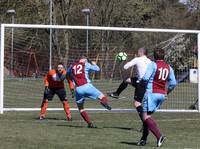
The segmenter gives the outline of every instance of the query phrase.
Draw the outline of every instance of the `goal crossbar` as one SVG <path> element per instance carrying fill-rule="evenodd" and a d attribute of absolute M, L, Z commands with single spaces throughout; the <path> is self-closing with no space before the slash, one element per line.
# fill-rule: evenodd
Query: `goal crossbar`
<path fill-rule="evenodd" d="M 139 32 L 151 32 L 174 33 L 184 33 L 197 34 L 198 36 L 198 43 L 197 41 L 198 49 L 198 57 L 200 57 L 200 30 L 193 30 L 173 29 L 168 29 L 148 28 L 135 28 L 115 27 L 111 27 L 91 26 L 80 26 L 60 25 L 44 25 L 24 24 L 1 24 L 1 43 L 0 58 L 1 56 L 0 63 L 0 114 L 1 114 L 5 111 L 15 111 L 26 109 L 24 108 L 20 108 L 17 110 L 17 108 L 4 108 L 4 104 L 3 106 L 4 100 L 4 51 L 5 45 L 4 47 L 5 37 L 4 39 L 5 32 L 5 28 L 25 28 L 50 29 L 67 29 L 80 30 L 84 29 L 86 30 L 90 30 L 113 31 L 120 31 Z M 188 112 L 192 110 L 165 110 L 164 109 L 159 111 L 177 112 L 181 111 L 184 112 Z M 200 99 L 200 79 L 198 79 L 198 99 Z M 191 111 L 194 112 L 200 112 L 200 103 L 198 100 L 198 110 L 193 110 Z M 200 68 L 200 58 L 198 58 L 198 68 Z M 198 69 L 198 76 L 200 76 L 200 69 Z"/>
<path fill-rule="evenodd" d="M 81 29 L 89 30 L 93 30 L 110 31 L 125 31 L 142 32 L 158 32 L 179 33 L 189 33 L 196 34 L 200 33 L 200 30 L 192 30 L 174 29 L 168 29 L 150 28 L 135 28 L 117 27 L 111 27 L 93 26 L 80 26 L 62 25 L 46 25 L 24 24 L 3 24 L 1 25 L 7 28 L 33 28 L 42 29 L 46 28 L 53 29 L 66 29 L 83 30 Z"/>

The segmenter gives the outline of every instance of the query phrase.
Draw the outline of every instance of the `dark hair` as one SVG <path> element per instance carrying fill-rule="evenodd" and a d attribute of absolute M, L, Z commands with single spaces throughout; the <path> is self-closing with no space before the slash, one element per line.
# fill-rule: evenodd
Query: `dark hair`
<path fill-rule="evenodd" d="M 165 51 L 161 48 L 155 48 L 154 51 L 154 59 L 157 60 L 164 60 L 165 55 Z"/>
<path fill-rule="evenodd" d="M 64 66 L 63 62 L 58 62 L 57 67 L 59 65 L 63 65 Z"/>

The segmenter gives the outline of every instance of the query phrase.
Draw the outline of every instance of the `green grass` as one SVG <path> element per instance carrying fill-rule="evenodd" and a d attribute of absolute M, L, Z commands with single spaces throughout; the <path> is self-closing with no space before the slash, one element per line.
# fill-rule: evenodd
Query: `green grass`
<path fill-rule="evenodd" d="M 43 86 L 43 82 L 40 78 L 36 80 L 7 80 L 5 81 L 4 98 L 4 106 L 7 107 L 14 107 L 27 108 L 40 107 L 41 101 L 43 97 L 43 92 L 44 88 Z M 198 95 L 198 88 L 197 84 L 189 83 L 182 83 L 177 86 L 177 87 L 169 96 L 167 101 L 163 104 L 162 108 L 173 109 L 188 109 L 189 105 L 193 104 L 196 100 Z M 132 105 L 134 89 L 133 87 L 129 86 L 121 95 L 122 99 L 116 100 L 110 99 L 110 104 L 111 104 L 113 108 L 132 108 Z M 101 81 L 95 81 L 93 84 L 105 94 L 108 92 L 115 91 L 118 86 L 121 83 L 118 81 L 108 81 L 105 80 Z M 88 100 L 86 106 L 86 107 L 101 108 L 101 106 L 95 102 Z M 51 103 L 49 106 L 52 107 L 62 107 L 57 97 Z M 75 103 L 71 98 L 69 90 L 68 91 L 68 98 L 72 107 L 76 107 Z"/>
<path fill-rule="evenodd" d="M 156 142 L 154 136 L 150 133 L 148 144 L 144 147 L 139 147 L 134 144 L 141 138 L 141 133 L 138 131 L 141 127 L 141 123 L 136 113 L 89 113 L 89 115 L 98 127 L 97 129 L 91 129 L 87 128 L 85 123 L 77 112 L 72 113 L 73 119 L 72 123 L 64 120 L 64 112 L 48 112 L 47 119 L 40 121 L 36 119 L 38 116 L 38 112 L 8 112 L 0 116 L 0 138 L 1 142 L 0 149 L 64 149 L 62 148 L 71 149 L 106 149 L 104 148 L 113 149 L 150 149 L 155 148 Z M 155 116 L 162 133 L 168 137 L 165 143 L 162 147 L 162 149 L 196 149 L 200 148 L 200 144 L 199 140 L 200 136 L 200 114 L 196 113 L 156 113 Z"/>
<path fill-rule="evenodd" d="M 141 127 L 141 123 L 136 113 L 112 113 L 108 112 L 102 113 L 89 113 L 89 115 L 98 127 L 97 129 L 88 129 L 85 122 L 83 121 L 78 112 L 72 112 L 73 122 L 68 122 L 64 120 L 64 112 L 47 112 L 47 118 L 43 121 L 36 120 L 40 112 L 7 112 L 0 116 L 0 149 L 64 149 L 62 148 L 71 149 L 106 149 L 104 148 L 113 149 L 150 149 L 155 148 L 156 141 L 152 133 L 149 137 L 148 144 L 144 147 L 139 147 L 134 144 L 141 138 L 141 133 L 138 131 Z M 156 113 L 155 117 L 160 127 L 162 133 L 167 136 L 167 140 L 162 149 L 196 149 L 200 148 L 200 144 L 199 140 L 200 136 L 200 113 Z M 27 108 L 40 107 L 44 87 L 41 79 L 35 80 L 5 80 L 4 97 L 4 106 L 9 108 L 13 107 Z M 185 83 L 181 83 L 170 95 L 167 101 L 163 104 L 162 108 L 177 109 L 175 108 L 187 109 L 197 98 L 197 84 Z M 114 100 L 110 98 L 110 105 L 114 108 L 132 108 L 133 95 L 134 89 L 130 86 L 121 95 L 122 99 Z M 95 81 L 94 84 L 98 88 L 104 93 L 115 90 L 120 82 L 118 81 Z M 95 101 L 88 100 L 85 105 L 85 107 L 101 108 L 101 106 Z M 49 107 L 63 107 L 57 97 L 49 104 Z M 76 107 L 75 101 L 70 98 L 70 95 L 68 95 L 71 107 Z"/>

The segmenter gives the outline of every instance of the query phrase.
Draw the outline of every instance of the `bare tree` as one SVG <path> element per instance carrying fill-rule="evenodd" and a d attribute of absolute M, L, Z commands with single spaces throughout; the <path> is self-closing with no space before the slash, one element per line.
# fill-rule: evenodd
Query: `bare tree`
<path fill-rule="evenodd" d="M 69 49 L 69 31 L 67 30 L 54 30 L 53 33 L 53 45 L 56 52 L 55 53 L 57 56 L 58 54 L 58 61 L 60 61 L 67 65 Z M 56 25 L 68 25 L 68 21 L 69 17 L 70 9 L 72 5 L 72 0 L 57 0 L 59 1 L 54 1 L 53 8 L 53 24 Z"/>

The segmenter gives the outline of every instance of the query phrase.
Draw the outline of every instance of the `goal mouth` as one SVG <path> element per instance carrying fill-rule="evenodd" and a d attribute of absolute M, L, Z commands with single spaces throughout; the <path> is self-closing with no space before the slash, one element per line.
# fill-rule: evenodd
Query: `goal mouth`
<path fill-rule="evenodd" d="M 124 62 L 120 62 L 116 61 L 115 56 L 120 52 L 126 52 L 130 61 L 135 56 L 137 48 L 144 46 L 145 42 L 149 41 L 148 47 L 158 46 L 164 48 L 167 52 L 166 59 L 175 69 L 176 76 L 178 81 L 178 87 L 169 95 L 168 100 L 164 103 L 159 111 L 164 112 L 200 112 L 200 104 L 198 100 L 200 96 L 199 91 L 200 87 L 198 78 L 200 74 L 199 68 L 200 60 L 196 58 L 200 56 L 200 30 L 159 29 L 143 28 L 106 27 L 94 26 L 80 26 L 58 25 L 43 25 L 21 24 L 1 24 L 0 79 L 0 113 L 7 111 L 39 111 L 44 90 L 43 81 L 43 77 L 53 65 L 60 61 L 66 62 L 66 67 L 75 61 L 82 55 L 88 56 L 101 67 L 101 71 L 90 76 L 95 86 L 105 94 L 109 92 L 115 91 L 126 75 L 122 68 Z M 113 106 L 113 111 L 124 112 L 134 112 L 132 105 L 134 89 L 130 86 L 121 94 L 119 99 L 115 99 L 109 98 L 111 106 Z M 87 100 L 86 103 L 88 110 L 99 111 L 106 111 L 96 102 Z M 50 104 L 49 110 L 62 110 L 62 106 L 58 98 L 56 97 Z M 52 51 L 49 51 L 49 30 L 53 30 L 52 45 Z M 90 32 L 89 51 L 86 50 L 86 31 Z M 71 100 L 71 96 L 68 92 L 68 97 L 73 110 L 77 111 L 75 101 Z M 133 69 L 128 72 L 128 76 L 132 75 L 135 71 Z M 65 42 L 64 38 L 68 39 L 68 46 Z M 151 57 L 152 51 L 149 49 L 149 56 Z M 185 50 L 178 51 L 182 48 Z M 189 46 L 194 45 L 192 48 Z M 66 48 L 67 50 L 62 50 Z"/>

